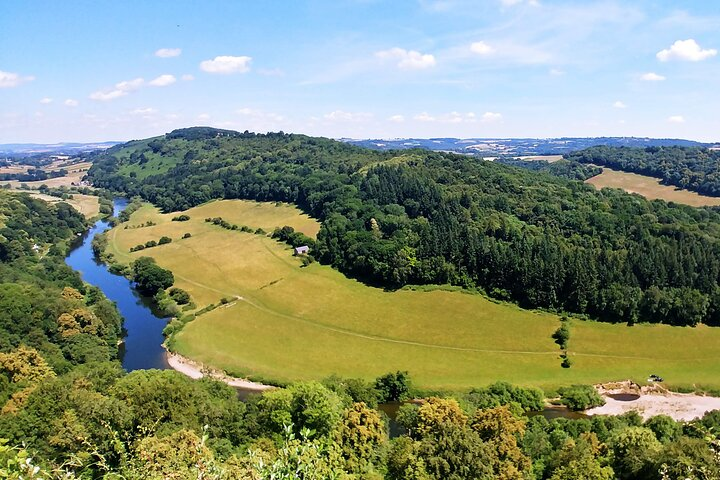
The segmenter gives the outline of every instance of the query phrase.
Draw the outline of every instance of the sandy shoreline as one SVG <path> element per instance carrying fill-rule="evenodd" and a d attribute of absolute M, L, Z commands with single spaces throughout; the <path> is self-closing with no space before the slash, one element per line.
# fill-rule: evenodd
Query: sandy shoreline
<path fill-rule="evenodd" d="M 720 410 L 720 398 L 693 394 L 683 394 L 668 391 L 660 387 L 641 387 L 630 382 L 620 382 L 609 388 L 602 386 L 595 386 L 606 402 L 604 406 L 594 408 L 583 412 L 588 415 L 619 415 L 631 411 L 636 411 L 646 420 L 652 416 L 661 415 L 667 415 L 678 421 L 689 421 L 703 416 L 708 412 L 714 410 Z M 618 394 L 630 394 L 629 399 L 615 398 Z"/>
<path fill-rule="evenodd" d="M 276 387 L 272 386 L 250 381 L 246 379 L 231 377 L 221 372 L 205 367 L 201 364 L 175 353 L 166 350 L 166 356 L 169 366 L 173 369 L 193 379 L 199 379 L 205 377 L 209 377 L 227 384 L 233 387 L 248 391 L 257 392 L 262 392 Z"/>

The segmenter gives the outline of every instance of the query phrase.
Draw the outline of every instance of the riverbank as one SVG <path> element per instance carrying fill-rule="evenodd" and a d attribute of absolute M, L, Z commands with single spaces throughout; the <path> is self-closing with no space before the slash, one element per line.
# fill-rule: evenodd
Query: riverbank
<path fill-rule="evenodd" d="M 166 359 L 169 367 L 191 378 L 196 379 L 207 377 L 223 382 L 232 387 L 250 392 L 255 392 L 259 393 L 276 387 L 239 378 L 229 376 L 222 372 L 214 369 L 209 368 L 199 363 L 175 353 L 166 350 Z"/>
<path fill-rule="evenodd" d="M 605 401 L 605 405 L 588 410 L 584 414 L 589 415 L 618 415 L 632 411 L 639 413 L 645 420 L 655 415 L 667 415 L 677 421 L 688 421 L 704 416 L 707 412 L 720 409 L 720 398 L 693 394 L 685 394 L 672 392 L 659 385 L 646 386 L 642 387 L 632 382 L 626 381 L 609 384 L 597 385 L 596 388 Z"/>

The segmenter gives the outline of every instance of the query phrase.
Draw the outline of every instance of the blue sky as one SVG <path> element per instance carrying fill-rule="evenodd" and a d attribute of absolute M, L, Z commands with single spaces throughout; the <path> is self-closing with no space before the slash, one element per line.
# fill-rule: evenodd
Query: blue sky
<path fill-rule="evenodd" d="M 375 138 L 452 136 L 469 137 L 645 136 L 720 141 L 720 10 L 715 1 L 645 1 L 467 0 L 203 1 L 7 0 L 0 3 L 0 143 L 123 140 L 152 136 L 195 124 L 262 132 L 279 130 L 332 137 Z"/>

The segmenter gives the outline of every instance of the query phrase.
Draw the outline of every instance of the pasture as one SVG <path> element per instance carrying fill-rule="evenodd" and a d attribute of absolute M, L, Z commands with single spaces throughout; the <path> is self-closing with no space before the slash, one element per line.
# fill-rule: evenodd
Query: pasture
<path fill-rule="evenodd" d="M 607 187 L 622 189 L 630 193 L 637 193 L 651 200 L 658 199 L 698 207 L 720 205 L 720 198 L 706 196 L 686 190 L 678 189 L 674 186 L 662 185 L 659 179 L 652 177 L 626 172 L 614 170 L 607 167 L 602 167 L 604 172 L 585 181 L 599 189 Z"/>
<path fill-rule="evenodd" d="M 191 221 L 171 222 L 178 213 L 162 214 L 148 204 L 132 214 L 130 221 L 110 231 L 108 248 L 119 261 L 128 263 L 139 256 L 151 256 L 175 274 L 176 286 L 188 291 L 199 308 L 227 297 L 230 301 L 188 323 L 174 338 L 174 347 L 180 354 L 233 375 L 284 380 L 319 379 L 332 374 L 370 379 L 389 371 L 408 370 L 418 385 L 428 388 L 465 389 L 500 380 L 552 390 L 564 385 L 628 379 L 643 383 L 650 373 L 660 374 L 671 386 L 720 388 L 720 362 L 716 362 L 720 344 L 720 329 L 638 325 L 633 327 L 572 320 L 570 344 L 571 369 L 560 368 L 559 349 L 550 336 L 560 323 L 556 316 L 491 301 L 479 295 L 444 290 L 388 292 L 359 283 L 326 266 L 315 263 L 303 268 L 289 247 L 263 235 L 232 231 L 204 222 L 204 218 L 220 216 L 229 222 L 270 231 L 277 226 L 289 225 L 313 237 L 319 224 L 289 205 L 240 201 L 216 201 L 188 210 Z M 130 254 L 130 247 L 167 234 L 174 242 Z M 153 227 L 129 228 L 149 221 L 157 223 Z M 180 239 L 185 232 L 193 234 L 191 238 Z"/>
<path fill-rule="evenodd" d="M 55 196 L 47 195 L 32 191 L 22 191 L 28 193 L 33 197 L 51 203 L 64 202 L 69 204 L 87 218 L 92 218 L 99 215 L 99 197 L 91 195 L 78 194 L 76 193 L 72 194 L 72 198 L 64 200 Z"/>
<path fill-rule="evenodd" d="M 21 188 L 21 185 L 26 185 L 30 189 L 37 189 L 44 184 L 51 188 L 57 188 L 63 186 L 79 185 L 83 177 L 84 177 L 92 164 L 89 162 L 85 162 L 70 164 L 62 159 L 42 168 L 47 171 L 56 171 L 62 169 L 67 170 L 67 175 L 60 177 L 52 178 L 42 181 L 37 181 L 21 182 L 14 180 L 1 183 L 6 184 L 10 184 L 11 188 L 16 189 Z M 27 170 L 27 168 L 22 166 L 17 168 L 23 169 Z M 8 172 L 11 173 L 19 173 L 20 169 L 16 172 Z"/>

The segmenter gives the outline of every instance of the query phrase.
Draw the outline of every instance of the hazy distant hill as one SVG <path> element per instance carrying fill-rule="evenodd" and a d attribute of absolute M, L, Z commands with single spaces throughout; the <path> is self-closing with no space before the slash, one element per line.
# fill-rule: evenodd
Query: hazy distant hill
<path fill-rule="evenodd" d="M 107 141 L 106 142 L 78 143 L 35 144 L 35 143 L 0 144 L 0 155 L 27 156 L 45 153 L 70 154 L 75 154 L 81 152 L 95 150 L 104 150 L 120 143 L 113 141 Z"/>
<path fill-rule="evenodd" d="M 491 138 L 473 138 L 469 139 L 447 138 L 441 138 L 419 139 L 415 138 L 382 140 L 364 139 L 366 140 L 341 139 L 350 144 L 378 150 L 421 148 L 439 151 L 448 151 L 460 153 L 489 156 L 508 155 L 519 156 L 561 154 L 568 153 L 599 145 L 610 146 L 644 147 L 653 146 L 711 146 L 712 144 L 680 139 L 660 139 L 629 137 L 563 138 L 546 139 L 528 138 L 505 139 Z"/>

